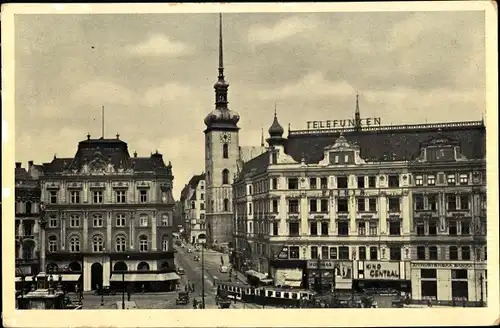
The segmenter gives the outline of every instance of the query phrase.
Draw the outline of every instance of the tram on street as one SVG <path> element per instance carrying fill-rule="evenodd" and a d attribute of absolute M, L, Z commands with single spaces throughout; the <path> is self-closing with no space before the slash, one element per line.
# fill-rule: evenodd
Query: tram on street
<path fill-rule="evenodd" d="M 303 289 L 293 289 L 279 288 L 272 286 L 254 286 L 240 282 L 220 281 L 216 281 L 217 297 L 221 298 L 222 297 L 237 301 L 241 301 L 247 303 L 252 303 L 262 305 L 289 307 L 304 307 L 305 304 L 311 302 L 314 298 L 317 292 Z"/>

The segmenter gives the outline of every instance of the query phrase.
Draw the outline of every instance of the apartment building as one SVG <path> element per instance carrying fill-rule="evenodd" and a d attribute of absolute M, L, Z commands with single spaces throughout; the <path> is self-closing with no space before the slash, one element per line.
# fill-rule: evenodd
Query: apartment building
<path fill-rule="evenodd" d="M 205 183 L 205 175 L 203 172 L 202 174 L 193 176 L 188 183 L 183 189 L 181 193 L 181 200 L 182 212 L 185 230 L 184 234 L 187 241 L 192 244 L 206 243 L 206 232 L 205 209 L 206 186 Z"/>

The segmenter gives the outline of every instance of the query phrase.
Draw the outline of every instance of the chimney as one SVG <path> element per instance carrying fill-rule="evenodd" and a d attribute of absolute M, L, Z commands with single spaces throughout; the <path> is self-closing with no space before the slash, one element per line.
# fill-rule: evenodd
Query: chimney
<path fill-rule="evenodd" d="M 22 167 L 22 163 L 21 162 L 17 162 L 15 163 L 16 167 L 17 168 L 21 168 Z"/>
<path fill-rule="evenodd" d="M 31 159 L 28 163 L 30 168 L 31 167 L 32 167 L 34 163 L 33 159 L 32 161 Z"/>

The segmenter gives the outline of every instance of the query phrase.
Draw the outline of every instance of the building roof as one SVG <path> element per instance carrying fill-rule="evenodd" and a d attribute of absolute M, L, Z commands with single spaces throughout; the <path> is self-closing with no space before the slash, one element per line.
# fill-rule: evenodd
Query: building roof
<path fill-rule="evenodd" d="M 240 146 L 239 148 L 240 156 L 240 160 L 244 163 L 266 152 L 266 147 L 260 146 Z"/>
<path fill-rule="evenodd" d="M 203 173 L 199 175 L 194 175 L 190 180 L 188 184 L 192 189 L 196 189 L 200 181 L 205 180 L 205 173 Z"/>
<path fill-rule="evenodd" d="M 462 155 L 469 159 L 484 159 L 486 155 L 486 131 L 483 122 L 457 122 L 452 123 L 413 125 L 356 129 L 346 129 L 334 131 L 290 131 L 288 138 L 283 140 L 285 153 L 291 156 L 296 162 L 300 163 L 303 156 L 306 164 L 316 164 L 324 158 L 325 147 L 333 145 L 338 137 L 342 134 L 347 141 L 360 147 L 360 157 L 370 162 L 411 161 L 419 158 L 421 146 L 434 138 L 448 138 L 455 141 L 459 144 Z M 267 152 L 254 158 L 243 164 L 240 177 L 249 173 L 258 174 L 265 172 L 269 163 L 269 157 Z"/>

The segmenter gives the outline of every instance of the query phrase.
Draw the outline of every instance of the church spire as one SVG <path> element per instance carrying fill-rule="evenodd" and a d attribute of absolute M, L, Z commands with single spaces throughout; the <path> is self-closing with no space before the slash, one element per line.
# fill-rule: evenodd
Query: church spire
<path fill-rule="evenodd" d="M 216 108 L 223 109 L 221 110 L 227 109 L 227 103 L 228 105 L 227 96 L 227 91 L 229 84 L 225 80 L 224 74 L 223 59 L 223 45 L 222 22 L 222 14 L 219 14 L 219 60 L 218 75 L 218 79 L 215 85 L 214 85 L 216 97 Z"/>
<path fill-rule="evenodd" d="M 356 129 L 360 129 L 361 127 L 360 110 L 359 105 L 359 93 L 357 93 L 356 96 L 356 100 L 355 117 L 355 127 Z"/>

